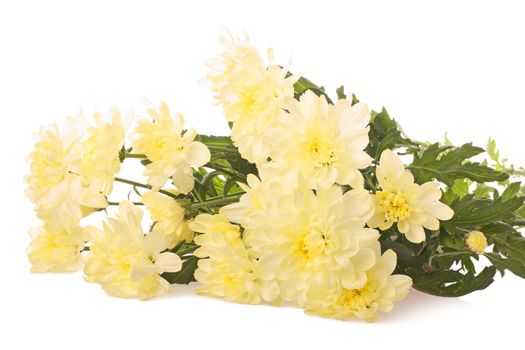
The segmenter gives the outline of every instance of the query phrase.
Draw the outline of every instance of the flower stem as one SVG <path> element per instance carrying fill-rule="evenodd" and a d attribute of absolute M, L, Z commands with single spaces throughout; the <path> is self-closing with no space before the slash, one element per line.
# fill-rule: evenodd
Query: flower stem
<path fill-rule="evenodd" d="M 206 145 L 211 152 L 224 153 L 229 153 L 238 154 L 238 151 L 235 149 L 230 148 L 226 147 L 209 145 Z"/>
<path fill-rule="evenodd" d="M 116 206 L 120 204 L 120 202 L 118 202 L 108 201 L 108 205 L 112 205 Z M 144 203 L 140 202 L 132 202 L 132 204 L 137 205 L 144 205 Z"/>
<path fill-rule="evenodd" d="M 231 171 L 220 166 L 215 164 L 206 164 L 205 167 L 215 170 L 225 175 L 227 175 L 235 178 L 239 180 L 246 181 L 246 175 Z"/>
<path fill-rule="evenodd" d="M 443 253 L 430 256 L 428 260 L 428 264 L 431 265 L 434 258 L 444 257 L 449 256 L 462 256 L 467 254 L 471 254 L 473 252 L 469 251 L 465 250 L 466 251 L 457 251 L 445 252 Z"/>
<path fill-rule="evenodd" d="M 117 177 L 114 178 L 115 181 L 131 185 L 137 187 L 139 187 L 147 189 L 151 189 L 151 186 L 149 185 L 130 180 L 125 179 Z M 178 197 L 174 194 L 170 192 L 160 189 L 158 192 L 173 198 L 177 198 Z"/>
<path fill-rule="evenodd" d="M 517 177 L 525 177 L 525 169 L 514 169 L 510 168 L 512 169 L 505 169 L 505 170 L 509 175 Z"/>
<path fill-rule="evenodd" d="M 202 202 L 191 204 L 191 208 L 192 210 L 216 206 L 220 206 L 233 203 L 238 201 L 239 197 L 243 194 L 237 194 L 226 197 L 213 197 L 210 199 L 206 200 Z"/>
<path fill-rule="evenodd" d="M 124 155 L 124 158 L 134 158 L 145 159 L 147 158 L 145 154 L 139 154 L 129 153 L 127 151 Z"/>

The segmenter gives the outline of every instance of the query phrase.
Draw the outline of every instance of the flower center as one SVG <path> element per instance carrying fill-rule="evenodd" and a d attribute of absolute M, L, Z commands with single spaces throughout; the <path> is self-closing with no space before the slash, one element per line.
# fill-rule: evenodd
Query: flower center
<path fill-rule="evenodd" d="M 377 191 L 376 195 L 379 201 L 379 205 L 383 208 L 385 214 L 385 220 L 393 222 L 398 222 L 405 219 L 411 215 L 412 209 L 410 205 L 408 197 L 404 192 Z"/>
<path fill-rule="evenodd" d="M 32 180 L 36 182 L 33 186 L 37 187 L 51 187 L 60 183 L 65 177 L 67 175 L 68 169 L 63 160 L 65 156 L 63 151 L 58 144 L 55 144 L 51 142 L 42 141 L 35 146 L 36 150 L 33 154 L 33 162 L 31 166 L 31 170 L 34 175 Z"/>
<path fill-rule="evenodd" d="M 342 294 L 338 299 L 337 303 L 345 308 L 355 311 L 364 311 L 369 308 L 372 303 L 377 299 L 378 295 L 376 285 L 371 282 L 366 284 L 363 288 L 350 290 L 348 289 L 343 289 Z"/>
<path fill-rule="evenodd" d="M 303 264 L 305 264 L 313 260 L 317 257 L 323 254 L 327 246 L 326 238 L 324 234 L 314 229 L 313 231 L 300 236 L 296 241 L 293 247 L 293 250 L 295 254 Z"/>
<path fill-rule="evenodd" d="M 248 115 L 258 109 L 261 106 L 258 106 L 261 93 L 260 88 L 256 85 L 252 86 L 247 86 L 242 89 L 239 95 L 238 107 L 241 113 L 239 113 L 241 116 Z"/>
<path fill-rule="evenodd" d="M 332 166 L 335 160 L 335 152 L 330 141 L 326 139 L 314 138 L 308 141 L 306 148 L 307 158 L 310 159 L 318 168 Z"/>
<path fill-rule="evenodd" d="M 165 136 L 157 136 L 156 140 L 152 140 L 151 147 L 147 150 L 147 154 L 148 158 L 152 161 L 156 161 L 165 159 L 169 155 L 173 155 L 175 154 L 180 155 L 184 150 L 181 137 Z"/>

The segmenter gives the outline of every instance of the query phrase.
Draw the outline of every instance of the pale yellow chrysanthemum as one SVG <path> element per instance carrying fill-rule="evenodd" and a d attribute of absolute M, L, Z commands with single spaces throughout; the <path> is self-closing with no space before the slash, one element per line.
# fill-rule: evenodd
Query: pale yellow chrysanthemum
<path fill-rule="evenodd" d="M 340 286 L 336 283 L 329 285 L 315 285 L 307 292 L 307 299 L 306 312 L 344 320 L 358 318 L 370 322 L 377 320 L 379 312 L 390 312 L 393 308 L 393 303 L 403 299 L 407 295 L 412 284 L 411 277 L 404 275 L 391 275 L 396 266 L 396 255 L 394 251 L 388 250 L 381 256 L 380 251 L 380 246 L 377 242 L 375 252 L 377 257 L 375 265 L 366 272 L 366 282 L 362 287 L 355 289 L 348 289 Z"/>
<path fill-rule="evenodd" d="M 282 195 L 289 194 L 296 190 L 298 186 L 297 178 L 293 173 L 284 178 L 279 176 L 279 170 L 274 167 L 267 166 L 260 169 L 259 174 L 262 180 L 251 174 L 247 175 L 247 184 L 237 184 L 246 192 L 240 198 L 238 202 L 224 206 L 220 209 L 220 213 L 226 216 L 232 222 L 241 224 L 244 229 L 250 230 L 260 226 L 263 222 L 269 208 L 275 200 L 277 194 Z"/>
<path fill-rule="evenodd" d="M 142 299 L 148 299 L 162 294 L 171 289 L 170 284 L 159 275 L 164 272 L 177 272 L 182 268 L 182 262 L 178 255 L 170 252 L 164 252 L 167 247 L 164 237 L 160 234 L 150 233 L 145 236 L 141 226 L 143 212 L 127 200 L 119 204 L 117 216 L 104 223 L 103 231 L 98 229 L 92 236 L 92 244 L 88 255 L 85 261 L 84 272 L 87 281 L 99 283 L 106 292 L 111 295 L 124 298 L 135 297 Z"/>
<path fill-rule="evenodd" d="M 468 233 L 465 238 L 465 243 L 467 247 L 467 248 L 476 253 L 482 255 L 485 251 L 488 245 L 487 239 L 483 232 L 477 231 L 473 231 L 469 233 Z"/>
<path fill-rule="evenodd" d="M 86 208 L 103 208 L 107 206 L 106 198 L 97 190 L 91 187 L 83 187 L 79 176 L 80 162 L 79 146 L 84 132 L 80 122 L 77 118 L 67 118 L 61 130 L 54 124 L 47 128 L 42 128 L 36 136 L 37 140 L 33 152 L 29 155 L 30 171 L 26 178 L 27 184 L 26 194 L 35 205 L 37 216 L 47 225 L 58 229 L 63 226 L 64 218 L 75 217 L 74 224 L 78 223 L 83 214 L 87 214 Z"/>
<path fill-rule="evenodd" d="M 79 143 L 83 135 L 83 130 L 78 119 L 69 117 L 65 121 L 61 132 L 57 125 L 53 124 L 46 128 L 41 128 L 39 132 L 35 134 L 36 142 L 33 152 L 29 155 L 28 160 L 30 163 L 30 171 L 26 178 L 28 186 L 26 190 L 27 195 L 35 205 L 39 205 L 48 206 L 56 204 L 67 190 L 70 172 L 78 173 L 80 165 L 80 155 L 77 149 Z"/>
<path fill-rule="evenodd" d="M 254 304 L 258 304 L 263 301 L 272 302 L 278 301 L 279 289 L 276 281 L 271 279 L 265 280 L 257 260 L 250 256 L 249 250 L 245 246 L 240 236 L 239 226 L 230 224 L 225 216 L 219 215 L 200 214 L 190 225 L 192 229 L 203 234 L 195 236 L 195 241 L 200 247 L 194 252 L 195 256 L 201 258 L 198 262 L 198 267 L 195 273 L 195 278 L 201 285 L 196 288 L 197 293 L 226 299 L 231 301 Z"/>
<path fill-rule="evenodd" d="M 82 142 L 80 146 L 81 154 L 80 175 L 82 179 L 83 186 L 95 188 L 106 196 L 110 194 L 112 190 L 114 181 L 114 176 L 119 172 L 121 163 L 119 158 L 119 154 L 124 145 L 126 132 L 131 120 L 130 118 L 123 119 L 119 110 L 115 108 L 111 112 L 111 121 L 104 121 L 103 117 L 99 112 L 93 115 L 93 124 L 88 127 L 88 135 Z"/>
<path fill-rule="evenodd" d="M 217 56 L 206 63 L 210 70 L 207 75 L 207 79 L 212 83 L 211 89 L 216 94 L 216 98 L 220 101 L 225 94 L 231 81 L 234 80 L 240 70 L 252 67 L 259 67 L 264 66 L 262 59 L 257 49 L 250 43 L 247 34 L 242 39 L 233 37 L 227 30 L 223 34 L 220 38 L 220 42 L 223 46 L 224 50 Z M 237 116 L 229 115 L 225 117 L 230 121 L 234 121 Z"/>
<path fill-rule="evenodd" d="M 385 230 L 396 224 L 399 231 L 404 234 L 408 240 L 414 243 L 420 243 L 426 239 L 424 228 L 431 230 L 438 230 L 440 225 L 439 220 L 450 220 L 454 214 L 452 209 L 439 201 L 442 194 L 438 182 L 429 182 L 419 185 L 415 183 L 413 175 L 405 169 L 403 163 L 391 150 L 387 149 L 381 155 L 379 165 L 375 173 L 381 189 L 375 193 L 375 215 L 367 222 L 370 227 Z"/>
<path fill-rule="evenodd" d="M 226 33 L 221 40 L 225 50 L 213 60 L 208 63 L 210 70 L 207 77 L 212 84 L 212 90 L 215 94 L 216 99 L 222 104 L 225 117 L 228 121 L 233 123 L 231 136 L 241 155 L 250 162 L 257 163 L 266 162 L 271 148 L 268 137 L 271 132 L 283 115 L 282 107 L 285 99 L 294 95 L 294 90 L 293 86 L 299 77 L 295 76 L 286 77 L 287 70 L 271 63 L 271 50 L 269 56 L 270 65 L 265 64 L 258 52 L 249 42 L 248 38 L 240 39 L 233 37 L 230 33 Z"/>
<path fill-rule="evenodd" d="M 312 190 L 300 189 L 288 195 L 275 197 L 266 215 L 259 218 L 260 224 L 253 227 L 246 236 L 246 242 L 252 252 L 259 260 L 263 275 L 267 278 L 272 277 L 279 281 L 282 298 L 303 306 L 305 299 L 305 294 L 310 284 L 324 280 L 332 281 L 336 280 L 347 288 L 360 288 L 366 281 L 366 270 L 373 266 L 375 259 L 374 251 L 368 247 L 375 243 L 379 235 L 377 231 L 363 226 L 372 213 L 371 196 L 363 189 L 355 189 L 343 194 L 338 185 L 325 189 L 319 189 L 316 194 Z"/>
<path fill-rule="evenodd" d="M 270 153 L 270 158 L 286 172 L 296 172 L 303 178 L 307 186 L 312 189 L 327 188 L 336 183 L 342 185 L 349 185 L 355 188 L 363 186 L 363 177 L 359 170 L 368 167 L 371 163 L 371 158 L 364 150 L 369 141 L 368 135 L 370 115 L 366 104 L 360 103 L 353 106 L 349 100 L 339 100 L 333 105 L 328 104 L 324 96 L 317 96 L 312 91 L 308 91 L 300 97 L 300 101 L 290 98 L 285 107 L 289 112 L 278 130 L 273 135 L 275 144 Z"/>
<path fill-rule="evenodd" d="M 193 231 L 190 230 L 185 222 L 185 210 L 179 203 L 172 198 L 157 192 L 150 191 L 152 192 L 147 192 L 142 195 L 142 201 L 150 213 L 152 218 L 155 222 L 153 230 L 161 234 L 166 238 L 167 248 L 172 248 L 179 242 L 183 240 L 190 242 L 193 237 Z"/>
<path fill-rule="evenodd" d="M 194 179 L 191 167 L 201 167 L 210 161 L 210 153 L 207 147 L 202 143 L 194 140 L 196 133 L 194 129 L 187 130 L 183 135 L 184 120 L 182 114 L 177 114 L 173 119 L 166 104 L 161 101 L 159 113 L 149 107 L 148 112 L 154 120 L 143 119 L 139 120 L 133 136 L 133 152 L 145 154 L 151 163 L 147 165 L 144 175 L 148 177 L 148 183 L 155 191 L 163 186 L 170 177 L 179 192 L 186 194 L 192 190 L 194 185 Z"/>
<path fill-rule="evenodd" d="M 27 249 L 28 258 L 32 265 L 31 272 L 68 272 L 77 270 L 81 265 L 81 252 L 89 235 L 90 228 L 84 228 L 77 225 L 66 227 L 55 227 L 43 226 L 31 229 L 29 233 L 32 239 Z"/>

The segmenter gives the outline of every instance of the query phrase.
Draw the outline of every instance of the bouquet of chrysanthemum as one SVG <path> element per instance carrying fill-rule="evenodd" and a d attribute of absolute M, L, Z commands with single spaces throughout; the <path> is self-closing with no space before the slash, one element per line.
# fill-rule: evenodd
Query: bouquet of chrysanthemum
<path fill-rule="evenodd" d="M 110 296 L 151 298 L 170 290 L 172 284 L 199 282 L 195 292 L 242 303 L 290 303 L 315 314 L 342 319 L 357 318 L 372 321 L 407 295 L 410 287 L 438 296 L 460 296 L 490 286 L 497 271 L 510 271 L 525 278 L 525 239 L 518 230 L 525 225 L 524 189 L 514 180 L 525 173 L 501 159 L 493 141 L 489 140 L 487 156 L 476 161 L 471 158 L 485 154 L 483 149 L 469 144 L 454 146 L 447 140 L 442 143 L 423 143 L 407 137 L 385 109 L 379 112 L 372 111 L 354 95 L 346 96 L 343 87 L 337 89 L 337 98 L 330 98 L 324 88 L 272 62 L 270 50 L 268 65 L 248 40 L 224 35 L 224 51 L 211 61 L 207 78 L 231 128 L 231 136 L 207 136 L 185 129 L 182 114 L 172 114 L 164 103 L 146 108 L 148 116 L 134 119 L 113 109 L 108 118 L 96 113 L 91 120 L 70 117 L 60 129 L 55 125 L 40 130 L 31 156 L 27 192 L 43 225 L 32 230 L 28 254 L 34 272 L 76 271 L 82 264 L 86 281 L 99 283 Z M 118 177 L 122 163 L 132 159 L 144 168 L 144 181 Z M 111 198 L 115 181 L 130 186 L 127 200 Z M 84 218 L 94 213 L 110 215 L 98 227 L 86 225 Z M 143 207 L 153 222 L 146 232 L 142 226 Z M 134 131 L 126 135 L 133 121 Z"/>

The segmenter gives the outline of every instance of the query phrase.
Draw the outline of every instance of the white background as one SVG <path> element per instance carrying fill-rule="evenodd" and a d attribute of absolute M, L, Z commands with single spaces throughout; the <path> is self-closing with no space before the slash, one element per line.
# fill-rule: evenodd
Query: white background
<path fill-rule="evenodd" d="M 333 91 L 341 83 L 376 110 L 385 105 L 409 135 L 422 140 L 441 140 L 447 130 L 455 143 L 473 141 L 483 147 L 489 136 L 495 137 L 502 151 L 513 163 L 524 164 L 525 29 L 524 10 L 518 2 L 402 1 L 375 2 L 325 1 L 238 1 L 146 1 L 142 2 L 0 1 L 0 135 L 2 161 L 0 267 L 0 349 L 67 349 L 182 348 L 274 349 L 388 347 L 427 349 L 466 346 L 481 348 L 496 345 L 522 344 L 525 282 L 509 273 L 486 290 L 457 299 L 434 298 L 414 291 L 376 324 L 336 321 L 303 315 L 300 309 L 239 305 L 193 295 L 192 287 L 176 287 L 171 295 L 147 302 L 110 298 L 96 285 L 84 283 L 81 274 L 30 274 L 24 251 L 29 240 L 25 231 L 37 223 L 23 194 L 23 176 L 28 167 L 24 160 L 33 144 L 31 135 L 39 126 L 77 113 L 81 106 L 86 114 L 116 105 L 124 109 L 134 107 L 141 113 L 143 96 L 157 103 L 161 99 L 186 115 L 188 124 L 205 133 L 227 133 L 227 127 L 209 92 L 198 80 L 207 73 L 203 62 L 218 52 L 217 35 L 223 24 L 239 35 L 246 30 L 259 48 L 274 47 L 277 62 L 286 64 L 291 57 L 293 71 L 302 73 Z"/>

